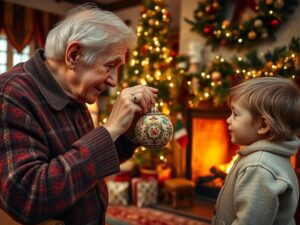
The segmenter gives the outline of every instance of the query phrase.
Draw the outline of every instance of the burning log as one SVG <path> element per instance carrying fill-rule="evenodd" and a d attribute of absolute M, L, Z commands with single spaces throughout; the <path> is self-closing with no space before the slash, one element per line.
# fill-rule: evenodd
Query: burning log
<path fill-rule="evenodd" d="M 216 176 L 214 176 L 215 178 L 219 177 L 224 180 L 225 180 L 227 174 L 223 171 L 214 166 L 212 168 L 211 166 L 210 172 L 214 174 Z"/>

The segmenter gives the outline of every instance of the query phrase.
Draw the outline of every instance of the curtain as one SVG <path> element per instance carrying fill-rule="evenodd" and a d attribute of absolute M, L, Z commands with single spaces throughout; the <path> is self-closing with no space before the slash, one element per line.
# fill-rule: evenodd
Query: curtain
<path fill-rule="evenodd" d="M 45 44 L 45 40 L 48 33 L 51 28 L 59 21 L 60 17 L 56 15 L 50 13 L 32 9 L 27 7 L 14 4 L 6 2 L 0 2 L 0 29 L 3 28 L 7 36 L 8 40 L 12 45 L 18 52 L 22 52 L 25 46 L 28 45 L 33 38 L 36 39 L 39 48 L 43 48 Z"/>

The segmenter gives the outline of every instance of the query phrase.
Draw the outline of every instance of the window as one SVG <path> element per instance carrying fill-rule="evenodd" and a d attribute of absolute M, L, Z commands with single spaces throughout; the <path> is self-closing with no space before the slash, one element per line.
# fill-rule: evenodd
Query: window
<path fill-rule="evenodd" d="M 18 53 L 14 47 L 9 43 L 5 34 L 4 33 L 0 33 L 0 74 L 7 71 L 8 70 L 15 65 L 21 62 L 27 61 L 30 57 L 32 55 L 34 48 L 34 43 L 32 40 L 30 44 L 25 47 L 21 53 Z"/>
<path fill-rule="evenodd" d="M 4 35 L 0 34 L 0 73 L 2 73 L 6 71 L 7 69 L 7 43 L 6 39 Z"/>
<path fill-rule="evenodd" d="M 13 47 L 13 66 L 21 62 L 27 61 L 30 57 L 30 45 L 27 45 L 23 50 L 21 53 L 18 53 Z"/>

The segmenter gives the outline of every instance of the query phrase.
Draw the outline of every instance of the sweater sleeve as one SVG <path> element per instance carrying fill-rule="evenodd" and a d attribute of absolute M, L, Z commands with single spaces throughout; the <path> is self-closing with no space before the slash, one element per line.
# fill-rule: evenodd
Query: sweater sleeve
<path fill-rule="evenodd" d="M 279 208 L 279 200 L 280 194 L 284 192 L 287 188 L 287 184 L 283 180 L 278 179 L 274 176 L 266 169 L 260 166 L 250 166 L 245 169 L 239 174 L 235 185 L 234 196 L 234 203 L 236 218 L 232 225 L 250 225 L 248 224 L 262 225 L 273 224 L 276 217 L 277 212 Z"/>
<path fill-rule="evenodd" d="M 69 149 L 65 149 L 65 153 L 55 156 L 51 155 L 54 150 L 49 148 L 45 134 L 46 131 L 42 129 L 39 122 L 21 106 L 17 103 L 1 96 L 0 101 L 1 111 L 0 120 L 0 206 L 14 218 L 23 224 L 34 224 L 61 213 L 73 205 L 96 185 L 99 179 L 116 172 L 119 171 L 119 162 L 116 150 L 113 142 L 108 132 L 102 126 L 93 130 L 77 140 Z M 51 133 L 54 139 L 58 133 Z"/>

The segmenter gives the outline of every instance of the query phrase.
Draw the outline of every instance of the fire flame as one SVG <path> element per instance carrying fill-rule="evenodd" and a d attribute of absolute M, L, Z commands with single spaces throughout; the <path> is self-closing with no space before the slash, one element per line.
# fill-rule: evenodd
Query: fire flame
<path fill-rule="evenodd" d="M 219 169 L 227 174 L 228 174 L 232 167 L 235 161 L 238 157 L 238 154 L 236 154 L 236 156 L 235 154 L 229 163 L 219 165 L 218 168 Z"/>

